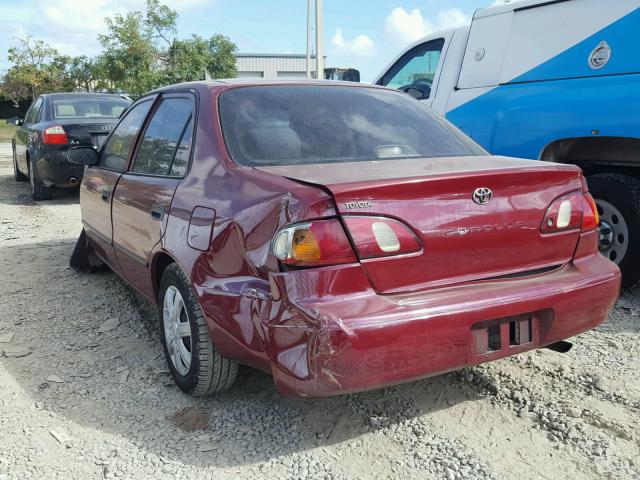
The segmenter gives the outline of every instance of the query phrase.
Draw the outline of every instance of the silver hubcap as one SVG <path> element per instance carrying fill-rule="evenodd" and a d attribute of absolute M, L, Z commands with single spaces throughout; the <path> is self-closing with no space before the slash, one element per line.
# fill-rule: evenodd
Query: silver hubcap
<path fill-rule="evenodd" d="M 176 287 L 170 285 L 165 292 L 163 307 L 163 317 L 164 333 L 168 352 L 172 363 L 177 372 L 181 375 L 186 375 L 189 371 L 192 359 L 192 345 L 191 330 L 188 316 L 182 296 Z"/>
<path fill-rule="evenodd" d="M 599 199 L 595 199 L 600 217 L 599 248 L 601 253 L 611 260 L 618 264 L 622 262 L 627 251 L 629 242 L 629 233 L 627 224 L 619 210 L 613 205 L 606 201 Z"/>

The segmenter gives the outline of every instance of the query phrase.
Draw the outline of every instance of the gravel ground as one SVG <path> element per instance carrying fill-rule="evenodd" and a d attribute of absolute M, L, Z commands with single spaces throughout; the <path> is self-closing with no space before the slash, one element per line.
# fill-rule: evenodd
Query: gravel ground
<path fill-rule="evenodd" d="M 108 271 L 84 277 L 69 269 L 68 261 L 81 226 L 76 193 L 57 194 L 55 200 L 36 204 L 29 199 L 28 185 L 13 182 L 9 148 L 0 146 L 0 355 L 0 479 L 95 479 L 108 478 L 169 479 L 366 479 L 416 478 L 433 479 L 640 479 L 640 290 L 624 292 L 605 326 L 575 338 L 575 346 L 567 355 L 543 350 L 445 375 L 373 392 L 327 399 L 297 400 L 279 396 L 268 375 L 244 368 L 235 387 L 228 393 L 200 400 L 183 395 L 172 382 L 162 357 L 156 311 Z"/>

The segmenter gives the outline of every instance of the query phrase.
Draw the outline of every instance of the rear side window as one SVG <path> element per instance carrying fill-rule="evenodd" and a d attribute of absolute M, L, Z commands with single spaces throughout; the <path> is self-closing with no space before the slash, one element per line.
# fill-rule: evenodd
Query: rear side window
<path fill-rule="evenodd" d="M 40 112 L 43 102 L 43 98 L 39 97 L 32 106 L 27 114 L 25 118 L 25 122 L 24 123 L 28 125 L 36 123 L 38 120 Z"/>
<path fill-rule="evenodd" d="M 50 101 L 54 119 L 71 119 L 94 118 L 118 118 L 131 102 L 120 98 L 61 98 Z"/>
<path fill-rule="evenodd" d="M 175 98 L 170 97 L 162 100 L 149 123 L 141 141 L 135 161 L 132 168 L 133 172 L 152 175 L 177 176 L 183 176 L 188 162 L 188 155 L 190 147 L 193 103 L 191 99 L 183 97 Z M 173 169 L 174 158 L 177 162 Z"/>
<path fill-rule="evenodd" d="M 100 162 L 100 166 L 113 170 L 122 171 L 126 168 L 136 137 L 153 103 L 150 98 L 132 107 L 114 130 L 104 146 L 101 156 Z"/>
<path fill-rule="evenodd" d="M 432 112 L 420 102 L 402 93 L 377 88 L 361 87 L 302 85 L 274 85 L 235 88 L 222 93 L 219 102 L 222 127 L 229 154 L 236 162 L 247 165 L 285 165 L 382 160 L 417 157 L 437 157 L 482 155 L 487 153 L 443 119 Z"/>

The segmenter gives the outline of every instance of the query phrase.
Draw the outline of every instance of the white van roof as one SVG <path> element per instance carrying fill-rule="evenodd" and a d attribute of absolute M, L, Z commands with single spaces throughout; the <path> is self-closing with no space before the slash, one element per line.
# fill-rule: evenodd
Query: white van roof
<path fill-rule="evenodd" d="M 516 10 L 526 9 L 549 4 L 566 2 L 571 0 L 514 0 L 505 4 L 480 9 L 475 12 L 474 19 L 486 17 Z"/>

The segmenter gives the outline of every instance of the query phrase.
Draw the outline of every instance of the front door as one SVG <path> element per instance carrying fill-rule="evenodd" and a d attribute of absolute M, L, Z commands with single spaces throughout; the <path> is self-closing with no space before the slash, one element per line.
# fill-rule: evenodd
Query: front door
<path fill-rule="evenodd" d="M 379 79 L 378 84 L 403 91 L 420 100 L 424 100 L 431 105 L 435 91 L 437 84 L 440 59 L 445 42 L 445 38 L 439 38 L 424 43 L 412 48 L 407 52 Z"/>
<path fill-rule="evenodd" d="M 132 285 L 149 298 L 153 299 L 155 294 L 150 272 L 150 263 L 153 250 L 161 240 L 166 228 L 169 210 L 174 192 L 187 169 L 193 133 L 193 114 L 195 105 L 193 95 L 186 94 L 166 94 L 162 96 L 142 135 L 133 160 L 128 171 L 121 176 L 114 193 L 112 212 L 113 218 L 113 242 L 118 260 L 123 274 Z"/>
<path fill-rule="evenodd" d="M 33 128 L 40 117 L 40 113 L 42 109 L 43 97 L 38 97 L 29 109 L 26 115 L 22 125 L 17 131 L 15 144 L 16 160 L 21 171 L 26 174 L 29 170 L 27 152 L 31 142 L 37 140 L 36 133 Z"/>
<path fill-rule="evenodd" d="M 97 254 L 113 269 L 118 272 L 119 268 L 112 244 L 113 234 L 111 216 L 111 205 L 114 190 L 122 174 L 126 169 L 139 132 L 146 117 L 153 103 L 152 97 L 133 106 L 116 127 L 106 142 L 100 154 L 98 164 L 87 168 L 82 181 L 80 192 L 83 226 Z"/>

